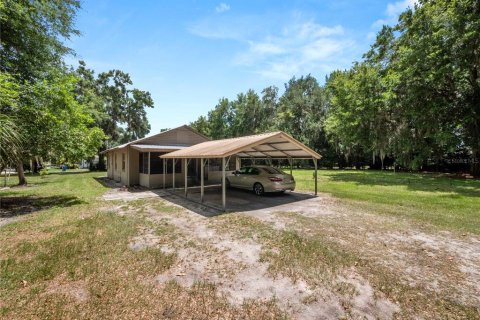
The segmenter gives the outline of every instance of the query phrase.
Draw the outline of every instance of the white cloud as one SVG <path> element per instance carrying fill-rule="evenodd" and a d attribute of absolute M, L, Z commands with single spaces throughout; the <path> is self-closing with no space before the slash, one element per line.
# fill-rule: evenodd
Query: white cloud
<path fill-rule="evenodd" d="M 285 49 L 280 46 L 269 41 L 261 43 L 250 42 L 250 50 L 252 53 L 259 54 L 270 54 L 274 55 L 284 53 Z"/>
<path fill-rule="evenodd" d="M 266 67 L 258 70 L 258 72 L 262 77 L 267 78 L 278 80 L 286 80 L 291 78 L 292 76 L 301 72 L 299 64 L 294 61 L 284 61 L 272 62 L 268 63 Z"/>
<path fill-rule="evenodd" d="M 348 42 L 325 38 L 321 38 L 313 42 L 307 44 L 301 48 L 301 53 L 304 59 L 308 61 L 313 61 L 326 59 L 330 57 L 336 53 L 341 51 L 348 43 Z"/>
<path fill-rule="evenodd" d="M 247 49 L 236 56 L 234 60 L 234 64 L 253 68 L 254 71 L 265 77 L 277 80 L 287 80 L 293 76 L 302 74 L 332 71 L 325 66 L 331 66 L 338 56 L 342 54 L 344 50 L 355 43 L 344 36 L 344 30 L 342 26 L 336 26 L 330 27 L 317 24 L 311 21 L 297 23 L 293 23 L 284 27 L 282 32 L 278 35 L 265 37 L 257 40 L 248 42 L 249 45 Z"/>
<path fill-rule="evenodd" d="M 416 0 L 403 0 L 391 3 L 388 3 L 385 12 L 385 18 L 375 21 L 372 27 L 379 28 L 384 25 L 390 25 L 395 24 L 398 20 L 399 15 L 408 8 L 412 8 L 419 2 Z"/>
<path fill-rule="evenodd" d="M 283 32 L 285 36 L 289 36 L 294 35 L 298 37 L 303 39 L 308 38 L 314 38 L 330 36 L 335 35 L 340 35 L 344 33 L 343 27 L 339 25 L 332 27 L 328 27 L 317 24 L 311 21 L 303 23 L 294 25 L 286 28 Z"/>
<path fill-rule="evenodd" d="M 417 0 L 403 0 L 405 1 L 400 1 L 393 3 L 388 3 L 386 13 L 388 17 L 394 17 L 400 15 L 403 11 L 409 7 L 413 9 L 416 2 L 417 4 Z"/>
<path fill-rule="evenodd" d="M 215 9 L 216 12 L 218 13 L 222 13 L 230 10 L 230 6 L 227 4 L 222 2 L 222 3 L 219 4 Z"/>
<path fill-rule="evenodd" d="M 306 19 L 301 13 L 296 13 L 286 23 L 272 18 L 267 19 L 260 16 L 243 16 L 229 17 L 217 16 L 198 21 L 188 29 L 191 33 L 205 38 L 221 40 L 235 40 L 241 48 L 233 55 L 232 63 L 246 70 L 270 79 L 285 81 L 294 76 L 309 74 L 327 73 L 336 68 L 349 66 L 353 57 L 348 55 L 354 50 L 355 42 L 346 35 L 344 28 L 340 25 L 328 26 L 320 24 L 311 19 Z"/>

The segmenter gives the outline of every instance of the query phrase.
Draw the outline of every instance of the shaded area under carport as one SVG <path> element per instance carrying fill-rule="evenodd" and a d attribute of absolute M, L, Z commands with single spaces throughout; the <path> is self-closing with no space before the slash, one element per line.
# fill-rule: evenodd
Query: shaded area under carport
<path fill-rule="evenodd" d="M 242 212 L 259 210 L 280 211 L 295 211 L 294 209 L 304 201 L 316 198 L 314 194 L 296 192 L 276 193 L 267 193 L 261 196 L 257 196 L 251 191 L 239 189 L 227 189 L 227 195 L 229 199 L 228 209 L 225 212 L 221 204 L 222 196 L 221 185 L 205 187 L 203 203 L 201 200 L 200 187 L 190 188 L 186 198 L 183 192 L 183 189 L 169 190 L 158 195 L 171 202 L 204 216 L 214 216 L 222 214 L 226 212 Z"/>
<path fill-rule="evenodd" d="M 205 217 L 211 217 L 220 215 L 229 212 L 273 212 L 317 212 L 319 208 L 322 204 L 323 200 L 311 193 L 292 192 L 280 193 L 267 193 L 261 196 L 257 196 L 251 191 L 231 188 L 226 190 L 229 200 L 228 210 L 224 211 L 221 205 L 221 185 L 204 186 L 204 203 L 200 202 L 200 187 L 189 187 L 187 197 L 185 197 L 184 188 L 172 189 L 147 189 L 143 187 L 133 188 L 125 188 L 119 183 L 105 177 L 95 179 L 110 190 L 101 197 L 108 201 L 132 201 L 141 199 L 154 198 L 158 197 L 172 203 Z"/>

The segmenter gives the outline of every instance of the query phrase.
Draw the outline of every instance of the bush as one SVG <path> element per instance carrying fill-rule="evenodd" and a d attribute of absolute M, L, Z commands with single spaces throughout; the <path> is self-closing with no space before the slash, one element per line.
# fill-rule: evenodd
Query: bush
<path fill-rule="evenodd" d="M 48 169 L 44 168 L 42 168 L 39 172 L 40 177 L 42 177 L 42 178 L 46 176 L 48 173 Z"/>

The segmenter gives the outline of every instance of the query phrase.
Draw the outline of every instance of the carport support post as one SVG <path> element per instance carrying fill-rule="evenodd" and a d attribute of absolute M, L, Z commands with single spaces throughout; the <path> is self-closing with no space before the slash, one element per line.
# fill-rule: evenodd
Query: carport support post
<path fill-rule="evenodd" d="M 226 183 L 225 162 L 225 157 L 223 157 L 222 160 L 222 206 L 224 211 L 226 211 Z"/>
<path fill-rule="evenodd" d="M 163 189 L 167 188 L 166 187 L 165 185 L 166 183 L 166 161 L 169 160 L 165 158 L 161 160 L 163 160 Z"/>
<path fill-rule="evenodd" d="M 173 163 L 172 164 L 173 168 L 172 175 L 173 179 L 172 184 L 173 191 L 175 191 L 175 169 L 176 159 L 174 158 L 172 159 Z"/>
<path fill-rule="evenodd" d="M 236 170 L 239 170 L 241 167 L 241 158 L 237 157 L 236 156 L 235 162 L 236 160 L 236 166 L 235 164 Z"/>
<path fill-rule="evenodd" d="M 313 158 L 315 170 L 314 176 L 315 180 L 315 195 L 317 195 L 317 159 L 315 158 Z"/>
<path fill-rule="evenodd" d="M 201 158 L 201 195 L 200 199 L 201 203 L 203 203 L 204 197 L 204 164 L 205 166 L 204 160 L 205 159 Z"/>
<path fill-rule="evenodd" d="M 149 151 L 148 154 L 148 171 L 149 177 L 151 172 L 150 163 L 150 155 L 151 155 Z M 150 181 L 150 176 L 149 179 Z M 150 182 L 149 183 L 150 185 Z"/>
<path fill-rule="evenodd" d="M 183 159 L 184 163 L 184 177 L 185 181 L 184 184 L 184 189 L 185 197 L 187 197 L 187 191 L 188 185 L 187 187 L 188 181 L 188 177 L 187 173 L 188 167 L 188 159 Z"/>

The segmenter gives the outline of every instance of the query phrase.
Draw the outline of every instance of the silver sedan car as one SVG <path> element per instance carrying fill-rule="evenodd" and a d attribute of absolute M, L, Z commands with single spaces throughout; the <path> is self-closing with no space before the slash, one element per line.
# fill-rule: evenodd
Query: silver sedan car
<path fill-rule="evenodd" d="M 295 181 L 292 175 L 287 174 L 276 168 L 269 166 L 246 166 L 248 167 L 243 167 L 239 170 L 232 172 L 232 174 L 228 176 L 226 182 L 228 187 L 233 187 L 251 190 L 253 190 L 256 195 L 261 195 L 265 192 L 283 192 L 288 190 L 293 191 L 295 188 Z"/>

